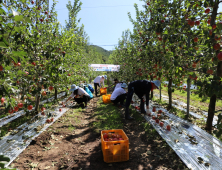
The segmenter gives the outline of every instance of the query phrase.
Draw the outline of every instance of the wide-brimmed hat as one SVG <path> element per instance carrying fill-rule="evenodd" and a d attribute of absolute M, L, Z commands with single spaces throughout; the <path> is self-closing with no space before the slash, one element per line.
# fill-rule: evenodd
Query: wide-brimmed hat
<path fill-rule="evenodd" d="M 71 88 L 72 89 L 68 90 L 72 92 L 78 89 L 79 87 L 74 84 L 72 86 L 71 84 Z"/>
<path fill-rule="evenodd" d="M 156 81 L 152 81 L 155 85 L 157 88 L 158 90 L 160 86 L 160 84 L 161 84 L 159 80 L 154 80 Z"/>
<path fill-rule="evenodd" d="M 126 83 L 122 83 L 121 86 L 123 88 L 127 88 L 127 84 Z"/>

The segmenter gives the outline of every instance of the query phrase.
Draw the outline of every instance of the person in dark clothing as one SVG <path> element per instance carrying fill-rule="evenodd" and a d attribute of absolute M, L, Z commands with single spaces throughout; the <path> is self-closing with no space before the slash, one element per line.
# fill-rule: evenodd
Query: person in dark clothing
<path fill-rule="evenodd" d="M 130 119 L 134 119 L 129 115 L 129 107 L 132 100 L 132 97 L 134 93 L 141 99 L 140 107 L 141 111 L 141 113 L 145 113 L 144 105 L 144 101 L 143 97 L 145 94 L 146 98 L 146 108 L 149 109 L 149 95 L 150 91 L 154 90 L 155 89 L 159 89 L 160 83 L 160 81 L 159 80 L 151 81 L 153 82 L 146 80 L 138 80 L 131 82 L 128 86 L 128 92 L 125 107 L 126 107 L 125 114 L 125 119 L 132 120 Z"/>

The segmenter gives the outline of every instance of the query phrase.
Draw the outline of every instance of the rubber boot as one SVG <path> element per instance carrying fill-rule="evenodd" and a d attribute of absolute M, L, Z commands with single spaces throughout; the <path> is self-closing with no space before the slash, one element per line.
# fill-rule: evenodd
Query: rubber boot
<path fill-rule="evenodd" d="M 141 114 L 145 114 L 146 112 L 144 108 L 144 102 L 141 102 L 140 105 Z"/>
<path fill-rule="evenodd" d="M 133 120 L 135 118 L 130 117 L 129 110 L 129 108 L 126 108 L 125 113 L 125 119 L 128 120 Z"/>

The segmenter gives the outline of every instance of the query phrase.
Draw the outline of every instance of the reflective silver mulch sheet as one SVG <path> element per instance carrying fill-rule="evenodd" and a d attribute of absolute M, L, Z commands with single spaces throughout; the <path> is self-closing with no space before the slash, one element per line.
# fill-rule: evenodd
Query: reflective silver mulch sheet
<path fill-rule="evenodd" d="M 152 112 L 151 116 L 144 115 L 144 118 L 150 123 L 151 123 L 156 130 L 160 135 L 169 145 L 176 153 L 187 166 L 193 170 L 222 170 L 222 142 L 205 131 L 181 118 L 178 117 L 173 114 L 171 114 L 165 109 L 161 108 L 156 104 L 156 112 Z M 157 116 L 158 110 L 161 110 L 165 113 L 162 113 L 162 122 L 164 122 L 164 126 L 162 127 L 152 119 L 152 116 Z M 138 106 L 138 98 L 135 96 L 133 96 L 133 101 L 135 102 L 134 106 Z M 171 125 L 171 131 L 166 130 L 166 125 Z M 154 105 L 150 102 L 150 107 L 151 111 Z"/>

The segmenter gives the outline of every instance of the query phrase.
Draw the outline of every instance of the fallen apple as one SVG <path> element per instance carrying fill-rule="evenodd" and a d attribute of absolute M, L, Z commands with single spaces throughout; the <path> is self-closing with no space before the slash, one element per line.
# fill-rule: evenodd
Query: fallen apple
<path fill-rule="evenodd" d="M 158 123 L 159 123 L 159 119 L 156 119 L 155 122 Z"/>
<path fill-rule="evenodd" d="M 159 123 L 160 127 L 163 127 L 165 125 L 163 124 L 165 123 L 161 122 Z"/>
<path fill-rule="evenodd" d="M 155 120 L 157 118 L 154 116 L 152 116 L 152 119 Z"/>
<path fill-rule="evenodd" d="M 171 130 L 171 126 L 169 125 L 167 125 L 166 128 L 169 132 Z"/>

